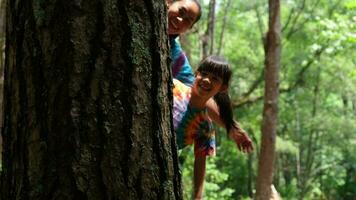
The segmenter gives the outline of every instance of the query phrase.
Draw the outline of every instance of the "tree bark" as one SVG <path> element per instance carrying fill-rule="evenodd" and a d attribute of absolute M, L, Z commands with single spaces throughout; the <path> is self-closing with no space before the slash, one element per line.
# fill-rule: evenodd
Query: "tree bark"
<path fill-rule="evenodd" d="M 273 177 L 273 171 L 274 167 L 276 134 L 277 128 L 278 106 L 278 75 L 280 64 L 281 42 L 280 33 L 281 35 L 280 18 L 280 0 L 269 0 L 269 29 L 267 35 L 267 41 L 265 49 L 266 56 L 265 63 L 266 70 L 265 73 L 265 93 L 263 115 L 261 150 L 259 159 L 258 172 L 256 191 L 256 200 L 266 200 L 270 198 L 271 194 L 271 188 Z"/>
<path fill-rule="evenodd" d="M 3 111 L 3 85 L 4 71 L 5 45 L 5 30 L 4 26 L 5 20 L 5 0 L 0 0 L 0 127 L 2 127 Z M 1 168 L 2 151 L 2 143 L 1 128 L 0 130 L 0 166 Z"/>
<path fill-rule="evenodd" d="M 5 27 L 5 2 L 7 1 L 3 0 L 0 0 L 0 38 L 5 36 L 5 31 L 4 33 Z"/>
<path fill-rule="evenodd" d="M 7 28 L 4 95 L 4 106 L 5 110 L 3 131 L 4 147 L 3 167 L 1 175 L 0 200 L 31 199 L 37 200 L 120 199 L 182 199 L 182 195 L 175 139 L 172 133 L 171 118 L 171 85 L 168 63 L 168 43 L 166 31 L 166 14 L 165 1 L 142 1 L 119 1 L 97 0 L 85 1 L 57 0 L 43 1 L 20 0 L 7 2 Z"/>
<path fill-rule="evenodd" d="M 251 154 L 248 154 L 247 167 L 248 165 L 248 181 L 247 185 L 248 191 L 248 196 L 251 198 L 253 198 L 253 182 L 252 184 L 253 178 L 253 166 L 252 168 L 253 162 L 253 154 L 249 153 Z"/>

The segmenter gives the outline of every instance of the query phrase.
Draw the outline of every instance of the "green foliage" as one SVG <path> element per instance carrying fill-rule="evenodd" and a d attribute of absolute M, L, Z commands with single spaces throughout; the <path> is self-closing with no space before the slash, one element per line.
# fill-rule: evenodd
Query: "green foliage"
<path fill-rule="evenodd" d="M 282 3 L 281 18 L 283 30 L 280 78 L 279 117 L 278 121 L 277 154 L 274 182 L 283 199 L 353 199 L 356 195 L 356 122 L 356 0 L 313 0 L 307 1 L 287 0 Z M 232 0 L 229 9 L 225 12 L 226 0 L 219 0 L 217 9 L 215 27 L 214 49 L 218 49 L 222 24 L 225 16 L 227 18 L 222 45 L 221 55 L 227 58 L 233 67 L 233 77 L 229 90 L 235 104 L 243 96 L 259 78 L 264 67 L 264 59 L 263 37 L 267 30 L 268 17 L 267 2 Z M 249 133 L 255 143 L 255 151 L 249 158 L 253 161 L 248 163 L 248 156 L 237 152 L 236 146 L 222 133 L 218 133 L 218 149 L 216 158 L 210 159 L 207 168 L 207 179 L 205 199 L 249 199 L 249 176 L 252 177 L 251 189 L 254 190 L 257 169 L 262 117 L 262 101 L 256 101 L 251 104 L 236 108 L 235 115 L 242 125 Z M 201 54 L 201 36 L 206 31 L 208 1 L 205 1 L 202 19 L 187 37 L 190 42 L 189 52 L 193 67 L 199 62 Z M 264 84 L 261 80 L 247 98 L 253 99 L 264 95 Z M 184 186 L 191 187 L 191 176 L 184 167 L 184 175 L 190 179 L 184 178 Z M 185 167 L 192 166 L 187 160 Z"/>
<path fill-rule="evenodd" d="M 282 184 L 285 186 L 280 187 L 280 189 L 279 191 L 282 197 L 284 197 L 284 199 L 293 200 L 297 200 L 298 192 L 297 187 L 297 181 L 294 177 L 291 182 L 287 184 Z"/>
<path fill-rule="evenodd" d="M 216 157 L 213 157 L 208 160 L 207 169 L 207 173 L 205 187 L 205 193 L 207 197 L 206 199 L 214 200 L 217 199 L 228 199 L 234 192 L 235 191 L 231 188 L 227 187 L 222 187 L 219 185 L 224 185 L 224 181 L 225 182 L 228 180 L 229 176 L 228 174 L 223 172 L 218 169 L 217 168 L 217 161 Z"/>
<path fill-rule="evenodd" d="M 298 155 L 298 149 L 292 140 L 283 139 L 283 138 L 277 136 L 276 149 L 277 152 L 284 153 L 288 153 L 292 155 Z"/>
<path fill-rule="evenodd" d="M 228 187 L 220 187 L 229 179 L 229 175 L 217 169 L 217 157 L 209 157 L 207 160 L 206 176 L 205 181 L 205 199 L 209 199 L 213 200 L 218 199 L 229 199 L 234 190 Z M 184 196 L 185 199 L 190 199 L 193 191 L 193 185 L 192 181 L 193 177 L 193 168 L 194 158 L 192 148 L 182 150 L 181 155 L 185 157 L 185 161 L 183 167 L 182 165 L 183 170 Z"/>
<path fill-rule="evenodd" d="M 232 196 L 236 196 L 240 198 L 248 196 L 248 168 L 246 160 L 246 157 L 239 152 L 238 151 L 235 145 L 232 141 L 228 140 L 224 134 L 219 132 L 220 135 L 219 146 L 217 150 L 216 165 L 218 170 L 224 172 L 229 176 L 224 183 L 220 184 L 224 187 L 228 188 L 232 188 L 234 191 Z"/>
<path fill-rule="evenodd" d="M 345 5 L 346 8 L 351 10 L 352 9 L 356 9 L 356 1 L 354 0 L 350 0 L 346 2 Z"/>
<path fill-rule="evenodd" d="M 193 192 L 193 175 L 194 157 L 194 153 L 191 147 L 188 147 L 180 151 L 180 158 L 184 160 L 184 164 L 182 165 L 181 166 L 182 175 L 183 185 L 184 199 L 191 199 Z"/>

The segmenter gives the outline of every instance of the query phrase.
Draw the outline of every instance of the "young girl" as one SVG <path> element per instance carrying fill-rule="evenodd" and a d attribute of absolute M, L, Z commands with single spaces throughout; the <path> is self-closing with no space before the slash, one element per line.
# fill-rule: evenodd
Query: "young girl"
<path fill-rule="evenodd" d="M 182 0 L 172 1 L 172 0 L 167 2 L 168 6 L 168 32 L 170 41 L 172 64 L 172 71 L 173 77 L 190 86 L 191 86 L 194 80 L 194 76 L 187 58 L 176 38 L 187 31 L 200 19 L 201 13 L 201 6 L 197 0 Z"/>
<path fill-rule="evenodd" d="M 194 144 L 194 152 L 195 156 L 194 167 L 194 199 L 200 199 L 202 196 L 205 171 L 206 156 L 210 156 L 215 155 L 216 148 L 215 145 L 215 133 L 212 127 L 211 119 L 208 113 L 207 105 L 211 105 L 207 102 L 213 102 L 219 112 L 223 114 L 219 117 L 226 128 L 231 138 L 239 137 L 239 144 L 243 151 L 248 152 L 252 150 L 252 142 L 245 134 L 241 134 L 230 130 L 236 130 L 241 131 L 237 124 L 233 119 L 231 104 L 227 91 L 232 72 L 231 71 L 228 64 L 223 58 L 215 56 L 209 56 L 201 62 L 195 74 L 195 79 L 191 87 L 176 79 L 173 80 L 174 86 L 173 93 L 174 97 L 173 116 L 174 128 L 178 145 L 180 149 L 188 145 Z M 211 100 L 212 96 L 216 101 Z"/>
<path fill-rule="evenodd" d="M 194 145 L 201 151 L 196 151 L 196 156 L 194 167 L 194 197 L 202 197 L 203 184 L 205 173 L 205 155 L 215 155 L 215 142 L 214 135 L 212 131 L 210 119 L 222 127 L 226 128 L 231 139 L 234 140 L 239 150 L 244 152 L 248 152 L 252 151 L 252 142 L 244 130 L 240 128 L 239 124 L 233 120 L 230 99 L 227 93 L 222 91 L 210 99 L 206 100 L 206 108 L 203 113 L 197 111 L 194 106 L 189 106 L 189 101 L 186 96 L 191 90 L 190 88 L 193 84 L 195 77 L 188 60 L 176 38 L 181 34 L 189 30 L 201 17 L 201 6 L 197 0 L 167 0 L 168 10 L 168 32 L 170 39 L 172 66 L 172 74 L 175 79 L 174 82 L 175 87 L 174 92 L 175 99 L 174 104 L 175 108 L 173 113 L 174 115 L 174 125 L 177 135 L 179 148 L 183 148 L 184 146 L 193 142 L 192 137 L 184 138 L 185 132 L 189 133 L 193 133 L 197 123 L 189 123 L 195 121 L 193 116 L 197 119 L 201 118 L 201 130 L 205 130 L 207 136 L 212 136 L 207 140 L 193 140 L 199 145 Z M 223 87 L 227 87 L 232 72 L 228 70 L 230 75 L 227 77 Z M 207 148 L 198 148 L 204 141 Z M 185 113 L 189 107 L 190 114 Z M 217 62 L 221 59 L 215 57 Z M 193 105 L 196 98 L 193 97 Z M 221 72 L 214 75 L 217 77 Z M 211 147 L 206 145 L 211 143 Z M 191 120 L 188 116 L 192 116 Z"/>
<path fill-rule="evenodd" d="M 177 37 L 187 31 L 200 19 L 202 12 L 200 3 L 196 0 L 167 0 L 168 12 L 168 32 L 170 39 L 171 52 L 170 55 L 172 59 L 172 73 L 174 78 L 189 86 L 192 86 L 194 79 L 194 75 L 192 69 L 188 60 L 180 45 L 177 40 Z M 228 106 L 226 107 L 220 106 L 220 110 L 225 114 L 220 117 L 218 105 L 216 105 L 216 101 L 220 101 L 220 105 L 229 105 L 222 102 L 228 100 L 226 95 L 219 95 L 220 98 L 211 99 L 207 102 L 207 106 L 210 118 L 216 123 L 222 127 L 226 127 L 229 132 L 230 137 L 236 142 L 238 149 L 244 152 L 248 150 L 242 146 L 249 146 L 244 144 L 247 140 L 247 144 L 250 141 L 244 130 L 240 128 L 238 123 L 232 120 L 232 117 L 224 117 L 226 116 L 230 116 L 229 110 L 232 109 Z"/>

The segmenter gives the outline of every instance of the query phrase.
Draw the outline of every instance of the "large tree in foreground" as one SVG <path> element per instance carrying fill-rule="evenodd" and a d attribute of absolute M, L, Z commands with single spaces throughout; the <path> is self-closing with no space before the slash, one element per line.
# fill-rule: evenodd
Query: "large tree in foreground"
<path fill-rule="evenodd" d="M 280 0 L 269 0 L 269 25 L 266 39 L 265 50 L 265 84 L 264 105 L 263 112 L 262 135 L 260 155 L 259 154 L 258 174 L 256 188 L 256 200 L 269 200 L 271 193 L 271 186 L 273 178 L 273 175 L 275 152 L 276 134 L 277 130 L 278 106 L 278 97 L 279 91 L 278 76 L 280 63 L 281 47 L 281 36 L 280 13 Z"/>
<path fill-rule="evenodd" d="M 156 0 L 120 1 L 97 0 L 85 1 L 59 0 L 41 1 L 24 0 L 12 1 L 8 0 L 7 5 L 7 27 L 4 100 L 5 106 L 3 136 L 4 142 L 0 197 L 4 200 L 27 199 L 43 200 L 58 199 L 181 199 L 180 177 L 178 171 L 175 141 L 171 134 L 169 70 L 167 66 L 168 50 L 166 31 L 166 19 L 165 2 Z"/>

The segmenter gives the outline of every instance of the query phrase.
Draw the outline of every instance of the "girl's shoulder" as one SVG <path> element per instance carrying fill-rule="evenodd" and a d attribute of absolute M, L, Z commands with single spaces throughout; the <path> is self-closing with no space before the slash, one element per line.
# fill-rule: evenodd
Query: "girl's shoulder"
<path fill-rule="evenodd" d="M 173 89 L 173 94 L 176 92 L 174 91 L 179 92 L 185 93 L 189 92 L 190 94 L 191 89 L 192 88 L 188 86 L 183 83 L 177 79 L 174 78 L 173 81 L 174 88 Z"/>
<path fill-rule="evenodd" d="M 187 86 L 178 80 L 177 79 L 173 79 L 173 86 L 174 84 L 173 91 L 173 99 L 174 107 L 182 107 L 182 108 L 178 110 L 186 110 L 187 107 L 189 103 L 191 95 L 191 88 Z"/>

